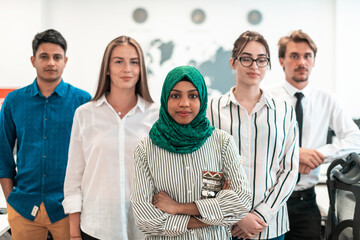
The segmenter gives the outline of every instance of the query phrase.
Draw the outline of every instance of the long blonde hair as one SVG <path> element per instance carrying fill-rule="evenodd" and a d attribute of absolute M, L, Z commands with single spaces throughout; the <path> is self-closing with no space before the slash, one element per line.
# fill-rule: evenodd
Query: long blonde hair
<path fill-rule="evenodd" d="M 130 45 L 134 47 L 138 53 L 140 65 L 140 74 L 138 82 L 136 84 L 135 90 L 135 94 L 138 94 L 147 101 L 152 103 L 153 101 L 150 95 L 147 82 L 147 77 L 145 64 L 144 59 L 144 55 L 139 43 L 132 38 L 127 36 L 120 36 L 111 41 L 107 46 L 104 53 L 101 66 L 98 83 L 97 89 L 94 98 L 91 100 L 95 101 L 99 99 L 105 93 L 110 91 L 110 76 L 108 75 L 110 58 L 113 51 L 117 46 L 126 45 Z"/>

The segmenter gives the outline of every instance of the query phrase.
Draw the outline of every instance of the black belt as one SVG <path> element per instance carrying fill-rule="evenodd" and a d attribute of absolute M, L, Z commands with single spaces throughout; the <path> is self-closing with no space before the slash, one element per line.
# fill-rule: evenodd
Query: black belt
<path fill-rule="evenodd" d="M 291 195 L 290 198 L 300 198 L 305 199 L 312 198 L 316 196 L 315 192 L 315 188 L 313 187 L 310 188 L 305 190 L 298 191 L 294 191 Z"/>

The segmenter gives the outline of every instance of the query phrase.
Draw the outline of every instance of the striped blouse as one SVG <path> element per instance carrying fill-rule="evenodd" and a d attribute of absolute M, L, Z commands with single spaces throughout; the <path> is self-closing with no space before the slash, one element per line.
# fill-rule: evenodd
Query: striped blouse
<path fill-rule="evenodd" d="M 133 188 L 131 196 L 136 223 L 139 229 L 146 234 L 146 239 L 182 239 L 186 240 L 197 239 L 229 239 L 231 234 L 228 226 L 233 224 L 244 217 L 250 209 L 251 203 L 251 191 L 242 166 L 241 159 L 237 151 L 233 138 L 227 133 L 216 128 L 201 148 L 189 154 L 182 154 L 172 153 L 153 144 L 149 136 L 140 142 L 134 152 L 135 164 L 135 171 L 133 181 Z M 184 203 L 195 202 L 200 213 L 199 220 L 212 226 L 195 229 L 187 229 L 190 215 L 172 215 L 161 211 L 152 204 L 153 195 L 163 190 L 177 202 Z M 231 182 L 230 190 L 221 190 L 215 198 L 201 199 L 202 173 L 205 170 L 224 173 Z"/>
<path fill-rule="evenodd" d="M 298 158 L 297 129 L 295 113 L 293 107 L 285 102 L 272 99 L 263 94 L 249 115 L 247 110 L 239 105 L 234 96 L 232 90 L 230 92 L 220 97 L 209 101 L 207 115 L 212 125 L 233 135 L 243 161 L 244 168 L 250 184 L 253 194 L 252 210 L 260 216 L 268 225 L 255 239 L 265 239 L 274 238 L 283 234 L 289 230 L 289 223 L 286 202 L 293 190 L 296 183 L 298 168 Z"/>

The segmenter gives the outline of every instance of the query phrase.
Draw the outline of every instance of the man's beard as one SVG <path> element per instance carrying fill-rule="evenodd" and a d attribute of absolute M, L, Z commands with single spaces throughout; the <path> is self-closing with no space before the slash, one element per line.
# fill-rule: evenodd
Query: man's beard
<path fill-rule="evenodd" d="M 292 81 L 293 80 L 296 82 L 306 82 L 308 80 L 308 76 L 304 77 L 306 78 L 300 78 L 292 77 Z M 296 69 L 295 68 L 295 72 L 296 72 L 300 70 L 304 70 L 308 73 L 309 73 L 308 69 L 304 67 L 300 67 Z"/>
<path fill-rule="evenodd" d="M 305 79 L 301 79 L 294 77 L 291 79 L 294 80 L 296 82 L 306 82 L 308 79 L 308 77 L 304 78 Z"/>

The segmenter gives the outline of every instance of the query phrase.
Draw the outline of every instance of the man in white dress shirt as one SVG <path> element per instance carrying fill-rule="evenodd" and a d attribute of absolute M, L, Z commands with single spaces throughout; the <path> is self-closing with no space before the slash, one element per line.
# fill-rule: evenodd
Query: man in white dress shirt
<path fill-rule="evenodd" d="M 278 43 L 279 49 L 279 61 L 285 73 L 286 80 L 282 86 L 268 91 L 275 96 L 284 99 L 293 105 L 297 111 L 297 118 L 300 132 L 299 167 L 299 179 L 294 191 L 288 201 L 288 207 L 290 223 L 290 231 L 285 235 L 285 239 L 313 239 L 320 240 L 321 232 L 321 218 L 319 209 L 316 203 L 316 195 L 314 189 L 319 180 L 320 164 L 324 162 L 328 162 L 352 152 L 360 152 L 360 131 L 351 118 L 337 101 L 334 96 L 320 89 L 315 89 L 309 86 L 309 78 L 312 68 L 314 67 L 317 48 L 312 39 L 305 33 L 300 30 L 292 32 L 290 36 L 286 36 L 281 38 Z M 331 144 L 326 144 L 328 130 L 329 126 L 334 131 L 339 141 Z"/>

